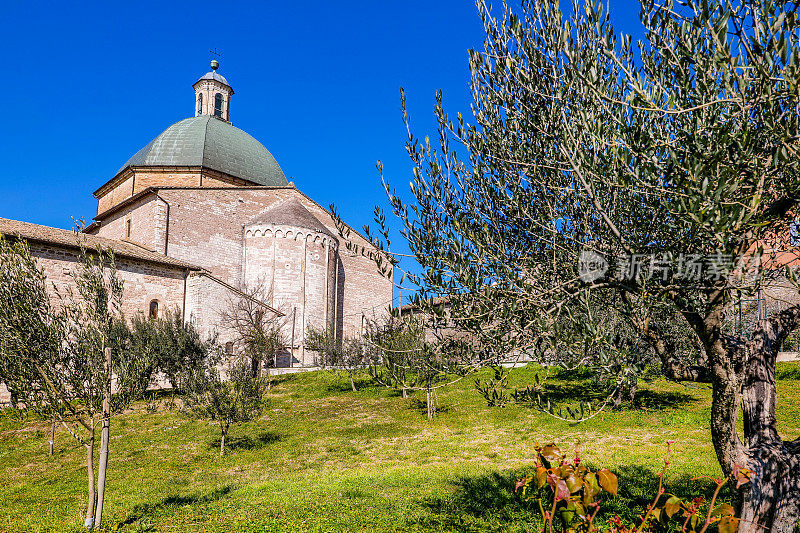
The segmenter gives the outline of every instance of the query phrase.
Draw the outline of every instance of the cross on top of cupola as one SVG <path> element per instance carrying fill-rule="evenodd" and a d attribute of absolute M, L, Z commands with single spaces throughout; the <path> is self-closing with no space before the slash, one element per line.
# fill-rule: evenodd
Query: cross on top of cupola
<path fill-rule="evenodd" d="M 226 121 L 230 121 L 230 98 L 234 93 L 233 89 L 222 75 L 218 74 L 219 62 L 214 58 L 210 65 L 212 70 L 201 77 L 193 86 L 195 90 L 195 116 L 206 115 L 211 115 Z M 215 48 L 214 54 L 218 56 Z"/>

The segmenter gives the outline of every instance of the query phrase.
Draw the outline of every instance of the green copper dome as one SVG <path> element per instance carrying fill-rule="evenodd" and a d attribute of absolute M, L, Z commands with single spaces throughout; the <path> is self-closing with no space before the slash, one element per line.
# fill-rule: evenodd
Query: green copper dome
<path fill-rule="evenodd" d="M 204 167 L 264 186 L 283 186 L 288 184 L 286 177 L 275 159 L 263 145 L 247 133 L 227 122 L 209 115 L 202 115 L 182 120 L 172 125 L 129 159 L 120 169 L 117 174 L 131 166 L 175 166 Z"/>

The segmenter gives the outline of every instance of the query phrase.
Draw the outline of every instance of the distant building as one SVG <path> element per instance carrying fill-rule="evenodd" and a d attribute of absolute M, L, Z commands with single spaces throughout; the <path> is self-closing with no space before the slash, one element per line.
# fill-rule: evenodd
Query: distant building
<path fill-rule="evenodd" d="M 99 205 L 93 222 L 85 230 L 86 247 L 113 249 L 124 286 L 124 314 L 129 317 L 137 313 L 156 315 L 175 307 L 204 334 L 217 333 L 223 346 L 230 342 L 232 334 L 220 322 L 220 316 L 231 301 L 257 285 L 263 288 L 265 308 L 285 315 L 286 338 L 294 339 L 280 365 L 313 365 L 313 354 L 307 354 L 302 342 L 309 327 L 330 328 L 340 337 L 360 332 L 365 312 L 372 316 L 386 312 L 392 303 L 392 283 L 378 272 L 375 263 L 368 256 L 374 248 L 354 230 L 350 238 L 369 253 L 356 255 L 346 251 L 330 213 L 290 183 L 274 157 L 259 141 L 230 123 L 230 102 L 234 92 L 227 80 L 217 72 L 218 62 L 212 61 L 211 70 L 194 83 L 194 116 L 175 123 L 133 155 L 94 195 Z M 74 232 L 0 218 L 0 234 L 25 238 L 51 282 L 65 290 L 80 255 Z"/>

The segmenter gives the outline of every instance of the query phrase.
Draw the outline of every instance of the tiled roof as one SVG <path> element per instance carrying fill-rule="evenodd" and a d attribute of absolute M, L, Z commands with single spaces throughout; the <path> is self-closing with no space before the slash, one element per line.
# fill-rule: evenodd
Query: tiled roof
<path fill-rule="evenodd" d="M 194 269 L 200 268 L 185 262 L 174 259 L 129 242 L 80 233 L 69 230 L 44 226 L 10 219 L 0 218 L 0 235 L 7 236 L 15 236 L 31 241 L 72 248 L 79 248 L 79 239 L 84 240 L 85 246 L 89 249 L 96 250 L 100 248 L 113 251 L 116 256 L 183 268 Z"/>
<path fill-rule="evenodd" d="M 300 227 L 308 229 L 331 236 L 335 236 L 327 228 L 296 199 L 292 198 L 275 206 L 270 208 L 265 212 L 248 222 L 245 226 L 250 226 L 260 224 L 275 224 L 279 225 Z"/>
<path fill-rule="evenodd" d="M 221 172 L 259 185 L 270 186 L 286 186 L 288 182 L 278 163 L 268 150 L 257 140 L 242 130 L 225 121 L 209 115 L 202 115 L 182 120 L 172 125 L 135 154 L 117 171 L 116 176 L 128 167 L 155 166 L 203 167 Z"/>

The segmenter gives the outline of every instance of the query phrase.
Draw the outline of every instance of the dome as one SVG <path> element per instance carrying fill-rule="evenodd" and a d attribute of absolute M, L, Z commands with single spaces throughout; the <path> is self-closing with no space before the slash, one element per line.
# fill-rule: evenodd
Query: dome
<path fill-rule="evenodd" d="M 288 184 L 286 177 L 272 154 L 259 142 L 247 133 L 225 121 L 209 115 L 202 115 L 182 120 L 172 125 L 130 158 L 119 170 L 117 174 L 132 166 L 142 167 L 155 166 L 201 167 L 217 171 L 264 186 L 284 186 Z"/>
<path fill-rule="evenodd" d="M 229 87 L 230 85 L 225 77 L 219 74 L 215 70 L 207 73 L 198 79 L 198 82 L 202 80 L 214 80 L 219 82 Z"/>

